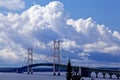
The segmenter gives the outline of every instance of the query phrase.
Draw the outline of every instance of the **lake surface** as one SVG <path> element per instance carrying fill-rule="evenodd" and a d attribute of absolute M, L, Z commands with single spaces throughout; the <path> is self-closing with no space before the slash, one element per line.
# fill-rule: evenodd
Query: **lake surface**
<path fill-rule="evenodd" d="M 10 73 L 0 73 L 0 80 L 66 80 L 66 79 L 65 75 L 57 76 L 53 76 L 52 73 L 43 73 L 31 74 L 33 75 L 29 74 L 31 75 L 26 74 L 22 74 Z"/>
<path fill-rule="evenodd" d="M 25 73 L 24 74 L 10 73 L 0 73 L 0 80 L 66 80 L 66 78 L 65 73 L 61 73 L 61 76 L 53 76 L 53 73 L 49 72 L 42 72 L 38 73 L 35 73 L 31 75 L 30 73 L 29 75 Z M 120 80 L 118 79 L 105 79 L 101 78 L 101 79 L 94 78 L 94 80 Z M 85 77 L 82 79 L 87 80 L 92 80 L 92 78 L 87 78 Z"/>

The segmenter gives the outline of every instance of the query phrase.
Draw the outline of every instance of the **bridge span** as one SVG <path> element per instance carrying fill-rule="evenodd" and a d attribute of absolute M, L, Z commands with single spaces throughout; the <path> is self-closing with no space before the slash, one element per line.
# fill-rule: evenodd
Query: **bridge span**
<path fill-rule="evenodd" d="M 120 79 L 120 71 L 119 70 L 115 70 L 108 68 L 102 69 L 104 68 L 94 68 L 86 67 L 72 66 L 73 73 L 77 71 L 79 73 L 80 77 L 87 77 L 96 78 L 100 78 L 107 79 L 105 78 L 110 79 Z M 53 68 L 54 66 L 54 64 L 52 63 L 39 63 L 35 64 L 32 64 L 28 66 L 33 68 L 39 66 L 49 66 Z M 60 68 L 60 70 L 63 68 L 67 70 L 67 65 L 63 64 L 55 64 L 57 68 L 58 65 Z M 18 73 L 21 73 L 25 71 L 23 70 L 27 70 L 27 66 L 23 66 L 23 67 L 18 68 Z M 94 76 L 92 76 L 93 74 L 94 72 Z"/>
<path fill-rule="evenodd" d="M 53 63 L 39 63 L 33 64 L 33 49 L 31 48 L 28 49 L 28 62 L 27 60 L 28 65 L 21 67 L 17 68 L 17 72 L 20 73 L 24 72 L 25 70 L 29 73 L 28 74 L 30 73 L 31 75 L 33 72 L 33 68 L 39 66 L 51 66 L 53 70 L 53 73 L 55 76 L 57 71 L 58 75 L 60 75 L 60 72 L 62 68 L 65 68 L 67 72 L 67 65 L 65 64 L 61 64 L 60 61 L 60 42 L 59 40 L 55 40 L 54 43 L 53 47 L 54 49 L 53 59 Z M 120 79 L 120 72 L 119 70 L 115 70 L 107 68 L 104 69 L 100 68 L 96 68 L 84 67 L 76 66 L 72 66 L 73 74 L 75 73 L 75 72 L 79 74 L 80 77 L 93 77 L 92 75 L 93 72 L 95 75 L 94 77 L 97 78 L 105 78 L 114 79 L 112 78 Z M 99 76 L 102 75 L 102 77 Z M 112 76 L 114 75 L 115 77 Z M 108 76 L 110 77 L 105 77 Z"/>
<path fill-rule="evenodd" d="M 54 68 L 54 64 L 56 67 L 56 71 L 59 66 L 61 69 L 63 68 L 67 69 L 67 65 L 63 64 L 59 64 L 47 63 L 35 63 L 37 64 L 33 64 L 29 65 L 30 69 L 31 68 L 42 66 L 44 67 L 45 66 Z M 25 66 L 21 67 L 20 67 L 16 70 L 18 71 L 16 72 L 21 73 L 27 70 L 28 68 L 28 65 Z"/>

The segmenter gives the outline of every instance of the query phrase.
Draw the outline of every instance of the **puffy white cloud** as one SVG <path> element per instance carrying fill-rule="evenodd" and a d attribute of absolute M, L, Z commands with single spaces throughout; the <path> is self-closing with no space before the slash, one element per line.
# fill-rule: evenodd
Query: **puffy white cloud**
<path fill-rule="evenodd" d="M 99 41 L 97 42 L 85 44 L 83 47 L 83 50 L 86 52 L 98 52 L 105 53 L 109 53 L 114 55 L 119 54 L 118 52 L 120 51 L 120 47 L 117 45 L 112 43 L 110 44 L 107 43 L 102 41 Z"/>
<path fill-rule="evenodd" d="M 13 60 L 17 60 L 18 58 L 16 57 L 18 57 L 15 53 L 14 54 L 12 50 L 9 49 L 11 48 L 6 48 L 8 47 L 4 48 L 4 49 L 0 51 L 0 54 L 1 58 L 6 59 L 10 60 L 9 59 Z"/>
<path fill-rule="evenodd" d="M 0 44 L 0 49 L 1 53 L 4 53 L 1 55 L 5 60 L 6 58 L 6 61 L 11 59 L 20 61 L 21 59 L 26 57 L 27 53 L 27 48 L 29 47 L 33 47 L 35 53 L 37 54 L 42 53 L 42 55 L 48 54 L 48 50 L 46 53 L 47 45 L 45 43 L 55 39 L 58 38 L 59 34 L 58 36 L 57 30 L 60 30 L 55 26 L 59 25 L 59 20 L 60 22 L 62 21 L 63 11 L 63 4 L 57 1 L 56 2 L 52 2 L 45 7 L 43 7 L 39 5 L 35 5 L 33 6 L 29 9 L 20 14 L 9 13 L 6 15 L 0 13 L 0 39 L 2 44 Z M 10 57 L 6 57 L 10 55 L 12 56 Z M 36 57 L 35 59 L 37 59 Z"/>
<path fill-rule="evenodd" d="M 114 31 L 113 36 L 120 40 L 120 33 L 116 31 Z"/>
<path fill-rule="evenodd" d="M 71 61 L 72 65 L 76 65 L 86 67 L 93 67 L 91 68 L 96 67 L 113 67 L 120 66 L 120 64 L 119 63 L 107 62 L 94 61 L 90 60 L 81 60 L 75 59 L 71 59 Z M 107 64 L 107 65 L 106 66 L 106 64 Z"/>
<path fill-rule="evenodd" d="M 17 10 L 25 8 L 25 2 L 22 0 L 0 0 L 0 7 L 5 8 L 7 8 L 9 10 Z"/>
<path fill-rule="evenodd" d="M 96 24 L 91 18 L 87 18 L 89 19 L 84 19 L 86 20 L 82 19 L 76 20 L 76 21 L 72 19 L 69 19 L 67 22 L 67 24 L 74 28 L 80 36 L 78 36 L 78 40 L 79 39 L 81 38 L 80 42 L 82 40 L 84 41 L 82 45 L 80 45 L 83 50 L 83 51 L 88 52 L 96 52 L 105 53 L 109 53 L 115 55 L 115 54 L 119 54 L 120 49 L 120 45 L 119 42 L 120 44 L 119 37 L 119 32 L 113 32 L 109 29 L 105 27 L 105 25 Z M 82 33 L 82 37 L 81 35 Z M 78 44 L 78 41 L 77 42 Z"/>
<path fill-rule="evenodd" d="M 83 52 L 81 53 L 79 53 L 79 55 L 82 59 L 86 61 L 86 60 L 90 60 L 87 58 L 91 55 L 90 54 Z"/>
<path fill-rule="evenodd" d="M 5 37 L 7 36 L 2 34 L 0 38 L 0 59 L 4 60 L 4 62 L 11 63 L 16 63 L 23 60 L 24 57 L 25 59 L 26 55 L 25 54 L 27 53 L 25 49 L 20 46 L 22 45 L 18 43 L 17 45 L 15 42 L 14 42 L 7 38 Z"/>
<path fill-rule="evenodd" d="M 47 56 L 48 57 L 48 61 L 52 61 L 51 57 L 53 53 L 53 40 L 61 40 L 61 47 L 66 51 L 68 56 L 66 57 L 82 60 L 91 61 L 88 59 L 92 59 L 89 57 L 92 57 L 90 53 L 98 52 L 99 53 L 106 53 L 114 55 L 119 55 L 120 49 L 120 33 L 116 31 L 113 32 L 109 29 L 104 26 L 106 25 L 101 25 L 96 23 L 92 18 L 74 20 L 72 19 L 68 19 L 64 11 L 64 6 L 61 2 L 57 1 L 53 1 L 48 4 L 49 5 L 44 6 L 36 5 L 36 4 L 30 8 L 24 11 L 20 14 L 14 13 L 9 13 L 6 15 L 0 13 L 0 57 L 5 60 L 10 60 L 12 59 L 18 61 L 18 62 L 22 60 L 27 57 L 27 48 L 31 47 L 33 48 L 34 58 L 36 60 L 46 60 Z M 9 57 L 7 56 L 12 55 Z M 73 53 L 71 54 L 68 53 Z"/>
<path fill-rule="evenodd" d="M 94 21 L 93 22 L 92 18 L 89 18 L 85 20 L 84 19 L 80 19 L 76 21 L 72 20 L 74 19 L 69 19 L 67 22 L 68 25 L 72 25 L 74 29 L 78 32 L 86 33 L 88 31 L 95 26 Z"/>
<path fill-rule="evenodd" d="M 75 41 L 67 40 L 69 39 L 64 39 L 61 43 L 61 47 L 64 49 L 69 51 L 70 49 L 79 48 L 79 44 L 78 46 L 77 43 Z"/>

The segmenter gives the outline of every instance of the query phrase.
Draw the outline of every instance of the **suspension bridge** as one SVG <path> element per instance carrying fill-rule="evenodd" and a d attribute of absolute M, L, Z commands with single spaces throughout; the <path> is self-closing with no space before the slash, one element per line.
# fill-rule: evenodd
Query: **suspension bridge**
<path fill-rule="evenodd" d="M 54 41 L 53 49 L 54 49 L 53 59 L 53 63 L 39 63 L 33 64 L 33 57 L 32 50 L 33 52 L 32 48 L 29 48 L 28 51 L 28 65 L 18 68 L 17 71 L 21 73 L 26 70 L 27 70 L 28 75 L 29 74 L 33 74 L 33 67 L 42 66 L 49 66 L 53 68 L 52 71 L 53 69 L 53 75 L 56 75 L 57 72 L 59 76 L 60 74 L 61 69 L 63 69 L 63 68 L 67 70 L 67 65 L 65 64 L 61 64 L 60 61 L 60 41 L 58 40 L 56 41 Z M 103 69 L 99 68 L 95 68 L 83 67 L 77 66 L 73 66 L 71 67 L 75 69 L 74 70 L 76 69 L 81 77 L 89 77 L 93 78 L 91 77 L 98 78 L 105 78 L 103 79 L 107 78 L 111 79 L 115 78 L 116 79 L 120 79 L 120 72 L 119 70 L 115 70 L 108 68 L 104 69 L 103 67 Z M 94 76 L 92 75 L 93 73 L 94 75 Z M 108 76 L 110 77 L 107 77 Z"/>
<path fill-rule="evenodd" d="M 28 54 L 27 61 L 27 65 L 22 66 L 22 67 L 10 69 L 9 72 L 10 70 L 13 71 L 17 71 L 15 72 L 20 73 L 27 72 L 29 74 L 34 74 L 34 67 L 44 66 L 51 67 L 52 69 L 53 75 L 60 75 L 60 71 L 61 73 L 62 69 L 65 69 L 66 72 L 67 68 L 67 64 L 61 64 L 60 61 L 60 41 L 58 40 L 56 41 L 54 41 L 54 43 L 53 48 L 54 46 L 53 50 L 54 49 L 53 53 L 54 51 L 53 58 L 53 62 L 49 63 L 51 62 L 45 63 L 33 63 L 33 50 L 32 48 L 28 48 Z M 75 69 L 76 71 L 77 69 L 77 73 L 81 76 L 79 77 L 87 77 L 94 78 L 98 78 L 103 79 L 101 78 L 105 79 L 107 78 L 108 79 L 117 79 L 119 80 L 120 78 L 120 73 L 119 69 L 116 70 L 108 68 L 94 68 L 86 67 L 76 66 L 72 66 L 73 70 L 74 68 L 73 73 Z"/>
<path fill-rule="evenodd" d="M 27 63 L 27 64 L 21 67 L 15 69 L 18 73 L 22 73 L 26 71 L 27 71 L 28 74 L 33 74 L 34 70 L 33 69 L 34 67 L 45 66 L 52 67 L 53 75 L 60 75 L 60 70 L 61 72 L 60 68 L 62 68 L 66 69 L 66 65 L 64 64 L 60 64 L 60 40 L 55 40 L 53 44 L 53 56 L 52 54 L 53 59 L 52 57 L 53 62 L 51 64 L 48 60 L 48 62 L 37 63 L 39 62 L 35 63 L 33 63 L 34 61 L 33 49 L 32 48 L 28 48 Z M 56 74 L 57 71 L 58 74 Z M 46 58 L 47 60 L 47 57 Z"/>

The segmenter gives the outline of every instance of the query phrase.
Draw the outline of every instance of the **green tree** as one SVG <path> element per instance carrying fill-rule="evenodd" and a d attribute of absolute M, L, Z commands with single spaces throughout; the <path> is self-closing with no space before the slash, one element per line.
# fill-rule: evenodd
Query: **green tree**
<path fill-rule="evenodd" d="M 67 66 L 67 80 L 71 80 L 72 72 L 72 68 L 71 63 L 69 58 Z"/>

